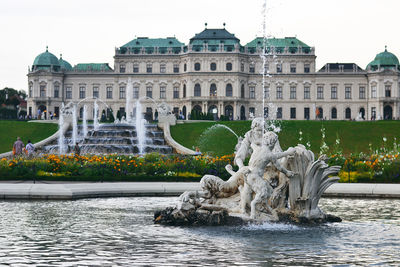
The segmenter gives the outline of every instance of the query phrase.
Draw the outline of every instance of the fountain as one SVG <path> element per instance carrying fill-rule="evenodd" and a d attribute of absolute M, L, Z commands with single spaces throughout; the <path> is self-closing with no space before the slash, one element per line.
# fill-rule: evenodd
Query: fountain
<path fill-rule="evenodd" d="M 220 225 L 252 222 L 259 223 L 270 221 L 275 222 L 280 221 L 302 223 L 336 222 L 342 220 L 332 215 L 326 214 L 318 207 L 318 203 L 324 191 L 332 184 L 340 179 L 333 175 L 339 172 L 340 166 L 328 166 L 324 161 L 324 155 L 315 160 L 313 152 L 300 144 L 285 151 L 281 149 L 277 135 L 272 131 L 266 131 L 265 127 L 264 118 L 255 118 L 252 123 L 251 130 L 246 133 L 244 139 L 239 141 L 236 147 L 234 163 L 240 168 L 235 172 L 230 164 L 225 167 L 231 177 L 226 181 L 214 175 L 204 175 L 200 181 L 201 191 L 187 191 L 180 196 L 178 206 L 155 212 L 155 223 L 171 225 Z M 243 165 L 248 155 L 250 158 L 247 166 Z"/>
<path fill-rule="evenodd" d="M 99 99 L 95 98 L 86 98 L 81 100 L 77 103 L 70 102 L 61 108 L 59 123 L 59 128 L 62 129 L 65 123 L 71 123 L 72 129 L 64 134 L 60 131 L 59 137 L 56 143 L 54 141 L 43 148 L 43 153 L 56 153 L 63 154 L 71 152 L 71 147 L 77 143 L 79 144 L 82 154 L 111 154 L 115 153 L 127 155 L 128 154 L 138 154 L 142 155 L 146 153 L 155 152 L 163 154 L 168 154 L 172 153 L 172 148 L 165 143 L 163 132 L 154 124 L 148 124 L 143 117 L 141 99 L 150 99 L 146 97 L 136 100 L 136 115 L 133 119 L 130 114 L 130 101 L 126 101 L 127 119 L 116 120 L 112 123 L 99 123 L 98 117 L 99 113 L 99 102 L 109 109 L 108 105 Z M 88 103 L 93 103 L 93 124 L 88 124 L 88 114 L 89 112 Z M 77 117 L 77 108 L 83 107 L 82 118 L 82 124 L 78 126 Z M 129 86 L 132 83 L 129 80 L 127 98 L 131 97 Z M 167 105 L 163 103 L 159 105 L 161 110 Z"/>

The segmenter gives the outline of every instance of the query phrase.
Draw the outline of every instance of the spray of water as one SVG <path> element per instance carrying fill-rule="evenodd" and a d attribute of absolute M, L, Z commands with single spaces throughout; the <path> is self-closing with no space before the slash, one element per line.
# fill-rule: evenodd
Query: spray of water
<path fill-rule="evenodd" d="M 87 105 L 84 105 L 83 110 L 83 120 L 82 124 L 83 130 L 82 128 L 83 138 L 87 136 L 88 131 L 87 118 Z"/>
<path fill-rule="evenodd" d="M 270 98 L 269 84 L 267 83 L 268 79 L 271 81 L 272 76 L 269 71 L 269 59 L 276 60 L 276 54 L 274 50 L 270 46 L 268 42 L 267 29 L 267 0 L 263 0 L 262 11 L 262 26 L 263 44 L 262 51 L 260 55 L 262 59 L 262 71 L 261 69 L 262 77 L 262 89 L 263 93 L 262 104 L 262 115 L 264 119 L 264 130 L 267 130 L 277 132 L 277 133 L 281 131 L 280 122 L 276 120 L 277 116 L 277 108 L 275 104 L 273 104 Z"/>
<path fill-rule="evenodd" d="M 59 154 L 65 154 L 64 143 L 65 138 L 64 135 L 63 131 L 64 121 L 64 114 L 61 112 L 59 115 L 59 120 L 58 124 L 59 134 L 58 142 Z M 62 103 L 62 107 L 61 110 L 64 110 L 64 103 Z"/>
<path fill-rule="evenodd" d="M 94 126 L 94 130 L 97 131 L 99 127 L 98 114 L 99 107 L 97 103 L 97 100 L 95 100 L 94 105 L 94 116 L 93 120 Z"/>
<path fill-rule="evenodd" d="M 74 145 L 77 141 L 78 130 L 77 127 L 77 106 L 75 103 L 73 106 L 72 117 L 73 126 L 72 137 L 72 141 Z"/>
<path fill-rule="evenodd" d="M 126 105 L 125 109 L 126 115 L 126 121 L 129 123 L 131 123 L 132 119 L 131 114 L 131 102 L 133 94 L 133 86 L 131 81 L 131 77 L 130 79 L 129 77 L 126 90 Z"/>
<path fill-rule="evenodd" d="M 139 99 L 136 103 L 136 115 L 135 122 L 137 138 L 139 151 L 139 154 L 144 154 L 144 147 L 146 135 L 145 134 L 145 119 L 143 118 L 142 111 L 142 107 L 140 102 Z"/>

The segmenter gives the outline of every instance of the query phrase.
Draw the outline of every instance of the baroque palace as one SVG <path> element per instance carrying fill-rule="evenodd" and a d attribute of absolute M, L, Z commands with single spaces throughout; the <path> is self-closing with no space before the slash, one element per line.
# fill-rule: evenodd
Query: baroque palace
<path fill-rule="evenodd" d="M 174 37 L 156 38 L 139 37 L 116 49 L 114 59 L 114 70 L 106 63 L 79 63 L 73 67 L 62 57 L 58 58 L 47 50 L 36 57 L 28 74 L 28 113 L 31 117 L 52 115 L 58 116 L 62 103 L 75 102 L 97 98 L 102 104 L 101 109 L 107 112 L 125 112 L 126 97 L 132 98 L 132 108 L 131 114 L 135 112 L 135 101 L 140 99 L 147 119 L 154 119 L 157 112 L 155 102 L 165 102 L 173 108 L 173 112 L 186 120 L 193 109 L 206 113 L 211 111 L 215 118 L 223 115 L 235 120 L 247 119 L 253 115 L 263 116 L 263 96 L 268 104 L 264 110 L 264 115 L 273 118 L 289 120 L 319 119 L 338 120 L 363 119 L 367 120 L 400 118 L 400 68 L 398 58 L 386 49 L 377 55 L 364 69 L 353 63 L 327 63 L 320 70 L 316 70 L 316 57 L 314 48 L 293 37 L 267 39 L 265 46 L 263 38 L 257 38 L 243 46 L 238 38 L 224 29 L 205 29 L 189 40 L 189 44 L 184 44 Z M 261 53 L 266 46 L 267 60 L 264 66 Z M 262 78 L 263 66 L 268 74 L 263 88 Z M 79 116 L 82 117 L 82 107 L 79 106 Z M 93 105 L 89 105 L 89 114 L 93 114 L 91 110 Z"/>

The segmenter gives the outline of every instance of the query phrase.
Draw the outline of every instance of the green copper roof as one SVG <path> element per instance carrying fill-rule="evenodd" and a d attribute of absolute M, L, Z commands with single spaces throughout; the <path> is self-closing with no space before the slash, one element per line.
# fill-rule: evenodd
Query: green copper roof
<path fill-rule="evenodd" d="M 376 55 L 375 59 L 367 65 L 367 69 L 370 67 L 375 67 L 380 66 L 385 67 L 400 66 L 398 58 L 393 54 L 387 51 L 386 47 L 385 50 L 385 51 L 380 53 Z"/>
<path fill-rule="evenodd" d="M 59 64 L 60 62 L 61 69 L 64 69 L 68 71 L 73 69 L 72 68 L 72 67 L 70 63 L 63 59 L 62 60 L 62 55 L 60 55 Z"/>
<path fill-rule="evenodd" d="M 283 38 L 267 38 L 266 41 L 266 46 L 269 47 L 303 47 L 310 48 L 310 46 L 299 40 L 295 37 L 287 37 Z M 263 39 L 262 37 L 258 37 L 244 46 L 249 47 L 262 47 L 263 45 Z"/>
<path fill-rule="evenodd" d="M 205 29 L 200 33 L 196 34 L 193 38 L 190 39 L 190 44 L 201 44 L 205 41 L 213 43 L 213 42 L 217 43 L 221 43 L 221 41 L 224 43 L 231 44 L 235 44 L 240 42 L 241 41 L 237 38 L 236 38 L 234 34 L 229 33 L 226 29 Z"/>
<path fill-rule="evenodd" d="M 47 47 L 45 52 L 38 55 L 35 59 L 33 63 L 33 66 L 47 66 L 49 67 L 53 65 L 54 66 L 60 66 L 59 61 L 56 56 L 49 52 L 48 53 Z"/>
<path fill-rule="evenodd" d="M 109 67 L 108 63 L 81 63 L 74 66 L 74 70 L 79 71 L 111 71 L 113 70 Z"/>
<path fill-rule="evenodd" d="M 184 46 L 184 43 L 182 43 L 175 38 L 176 37 L 158 38 L 139 37 L 135 39 L 122 46 L 122 47 L 127 48 L 133 48 L 152 47 L 150 48 L 157 47 L 166 47 L 164 48 L 173 47 L 179 47 Z"/>

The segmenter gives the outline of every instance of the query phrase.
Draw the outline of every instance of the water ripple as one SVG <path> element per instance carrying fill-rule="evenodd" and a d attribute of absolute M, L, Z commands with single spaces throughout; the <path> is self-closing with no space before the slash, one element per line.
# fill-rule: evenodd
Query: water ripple
<path fill-rule="evenodd" d="M 154 210 L 164 208 L 175 204 L 178 198 L 110 198 L 106 199 L 90 199 L 74 201 L 0 201 L 0 264 L 20 266 L 38 265 L 53 266 L 111 266 L 151 265 L 156 266 L 256 266 L 263 265 L 286 266 L 300 265 L 307 266 L 336 265 L 375 265 L 395 266 L 400 264 L 399 248 L 400 226 L 400 200 L 371 199 L 321 199 L 321 207 L 325 211 L 341 217 L 343 222 L 310 227 L 296 226 L 288 224 L 267 224 L 238 227 L 171 227 L 156 225 L 152 222 Z"/>

